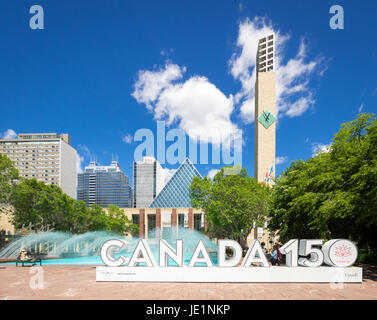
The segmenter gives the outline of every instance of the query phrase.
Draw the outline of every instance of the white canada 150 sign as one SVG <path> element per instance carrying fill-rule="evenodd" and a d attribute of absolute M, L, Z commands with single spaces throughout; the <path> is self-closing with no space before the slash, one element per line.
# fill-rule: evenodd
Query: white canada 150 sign
<path fill-rule="evenodd" d="M 291 267 L 297 267 L 298 265 L 306 267 L 318 267 L 325 263 L 326 265 L 338 267 L 348 267 L 353 265 L 357 258 L 357 248 L 351 241 L 343 239 L 338 239 L 327 241 L 323 246 L 323 240 L 318 239 L 304 240 L 292 239 L 280 248 L 281 253 L 286 255 L 286 266 Z M 149 267 L 156 267 L 157 265 L 151 250 L 146 240 L 139 240 L 139 241 L 130 259 L 122 256 L 114 259 L 113 250 L 116 248 L 120 249 L 127 248 L 128 244 L 127 240 L 115 239 L 104 243 L 101 249 L 101 258 L 105 265 L 113 267 L 123 266 L 128 262 L 128 267 L 135 267 L 142 263 Z M 218 240 L 218 267 L 235 267 L 241 262 L 242 256 L 242 248 L 235 240 Z M 168 267 L 168 256 L 180 267 L 184 267 L 184 241 L 177 239 L 175 249 L 164 240 L 160 240 L 159 245 L 159 267 Z M 242 267 L 250 267 L 254 262 L 264 267 L 270 267 L 262 248 L 258 240 L 254 240 L 247 252 L 241 264 Z M 203 241 L 200 240 L 195 248 L 187 267 L 194 267 L 198 263 L 204 264 L 208 267 L 214 266 L 209 254 L 204 245 Z M 230 259 L 226 259 L 226 248 L 233 249 L 233 255 Z M 318 248 L 322 245 L 322 249 Z"/>
<path fill-rule="evenodd" d="M 362 268 L 352 267 L 357 258 L 358 252 L 356 247 L 351 241 L 344 239 L 338 239 L 330 240 L 325 243 L 320 239 L 292 239 L 279 249 L 286 257 L 285 267 L 270 267 L 266 256 L 258 240 L 254 240 L 250 246 L 244 258 L 242 256 L 242 247 L 234 240 L 218 240 L 217 265 L 216 268 L 202 240 L 199 241 L 187 265 L 184 265 L 184 240 L 177 239 L 174 247 L 164 240 L 159 240 L 159 258 L 158 265 L 146 239 L 139 240 L 130 258 L 120 255 L 114 256 L 114 248 L 119 250 L 128 248 L 129 244 L 125 239 L 113 239 L 104 243 L 101 249 L 101 259 L 106 266 L 97 268 L 96 281 L 170 282 L 362 282 Z M 232 249 L 233 255 L 227 258 L 227 249 Z M 168 266 L 169 258 L 175 262 L 176 266 Z M 253 264 L 259 266 L 253 268 Z M 147 267 L 139 267 L 143 264 Z"/>

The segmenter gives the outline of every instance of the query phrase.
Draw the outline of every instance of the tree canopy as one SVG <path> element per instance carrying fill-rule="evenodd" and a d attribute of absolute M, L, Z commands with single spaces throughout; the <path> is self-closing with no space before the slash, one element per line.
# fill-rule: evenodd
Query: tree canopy
<path fill-rule="evenodd" d="M 377 122 L 374 114 L 360 114 L 357 119 L 341 125 L 339 132 L 335 134 L 331 145 L 328 151 L 320 153 L 306 161 L 299 160 L 291 163 L 289 167 L 277 180 L 273 190 L 273 202 L 269 227 L 274 231 L 278 231 L 283 242 L 292 238 L 348 238 L 357 242 L 359 246 L 377 253 Z"/>
<path fill-rule="evenodd" d="M 139 227 L 132 224 L 123 211 L 123 210 L 114 205 L 110 205 L 107 211 L 95 204 L 88 208 L 84 202 L 73 199 L 61 191 L 61 188 L 55 185 L 47 185 L 34 179 L 29 180 L 25 179 L 13 188 L 12 204 L 15 210 L 13 221 L 15 227 L 31 223 L 36 226 L 48 226 L 52 227 L 57 231 L 64 231 L 74 233 L 83 233 L 89 231 L 96 231 L 100 230 L 123 234 L 126 233 L 135 233 Z"/>
<path fill-rule="evenodd" d="M 262 226 L 268 213 L 270 197 L 270 188 L 258 183 L 255 179 L 248 176 L 246 171 L 243 167 L 239 174 L 225 175 L 223 167 L 216 175 L 212 181 L 206 177 L 202 179 L 195 177 L 192 182 L 190 188 L 190 196 L 193 207 L 198 208 L 202 208 L 205 212 L 208 232 L 211 237 L 233 239 L 239 241 L 242 247 L 246 248 L 247 242 L 247 237 L 250 233 L 254 224 L 257 226 Z"/>
<path fill-rule="evenodd" d="M 13 165 L 11 160 L 7 156 L 0 154 L 0 204 L 9 204 L 11 200 L 12 191 L 15 184 L 19 177 L 18 175 L 18 171 Z"/>

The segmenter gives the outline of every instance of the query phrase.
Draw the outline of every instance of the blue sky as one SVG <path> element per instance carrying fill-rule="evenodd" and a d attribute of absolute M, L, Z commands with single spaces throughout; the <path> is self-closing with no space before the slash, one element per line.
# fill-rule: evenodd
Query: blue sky
<path fill-rule="evenodd" d="M 212 132 L 226 128 L 237 128 L 243 131 L 243 165 L 252 176 L 254 171 L 254 124 L 252 120 L 253 84 L 253 38 L 264 30 L 271 29 L 278 33 L 282 45 L 279 51 L 280 67 L 275 71 L 282 77 L 279 81 L 277 140 L 277 155 L 282 162 L 276 166 L 278 175 L 294 160 L 312 157 L 313 149 L 328 145 L 341 123 L 353 120 L 359 112 L 376 112 L 377 98 L 377 46 L 376 39 L 377 23 L 375 17 L 377 6 L 375 1 L 187 1 L 161 1 L 81 0 L 49 1 L 38 0 L 34 1 L 2 1 L 0 66 L 0 134 L 4 137 L 7 133 L 51 132 L 68 133 L 82 160 L 82 168 L 95 156 L 98 162 L 106 166 L 116 154 L 122 169 L 132 178 L 132 164 L 136 143 L 130 139 L 138 129 L 147 128 L 155 132 L 157 120 L 173 119 L 168 128 L 193 129 L 197 134 L 201 130 Z M 29 8 L 36 3 L 44 8 L 44 30 L 31 30 L 29 26 Z M 344 7 L 344 30 L 332 30 L 329 25 L 330 15 L 329 10 L 334 3 Z M 196 167 L 204 175 L 222 165 L 201 164 Z M 203 126 L 203 119 L 212 119 L 210 124 Z M 169 170 L 178 166 L 165 165 Z"/>

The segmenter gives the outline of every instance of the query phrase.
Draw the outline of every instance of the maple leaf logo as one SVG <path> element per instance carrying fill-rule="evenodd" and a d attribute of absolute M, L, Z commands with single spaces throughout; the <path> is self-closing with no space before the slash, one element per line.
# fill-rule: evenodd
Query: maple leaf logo
<path fill-rule="evenodd" d="M 334 255 L 339 258 L 341 258 L 343 259 L 352 255 L 351 248 L 350 246 L 344 245 L 340 245 L 335 248 Z"/>

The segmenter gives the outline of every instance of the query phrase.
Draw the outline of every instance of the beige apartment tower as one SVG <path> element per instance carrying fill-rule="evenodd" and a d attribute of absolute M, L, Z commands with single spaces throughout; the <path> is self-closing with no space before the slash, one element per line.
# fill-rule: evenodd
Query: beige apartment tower
<path fill-rule="evenodd" d="M 62 191 L 71 197 L 76 199 L 77 177 L 77 152 L 70 144 L 70 138 L 69 134 L 46 133 L 34 133 L 32 134 L 19 134 L 17 138 L 13 139 L 0 139 L 0 152 L 12 160 L 14 166 L 18 169 L 20 176 L 30 179 L 34 179 L 45 182 L 47 184 L 55 184 L 62 188 Z"/>
<path fill-rule="evenodd" d="M 275 176 L 275 159 L 276 137 L 276 97 L 275 88 L 276 77 L 274 69 L 274 52 L 275 38 L 273 33 L 259 40 L 257 55 L 257 72 L 255 88 L 255 177 L 258 182 L 263 182 L 271 185 Z"/>

